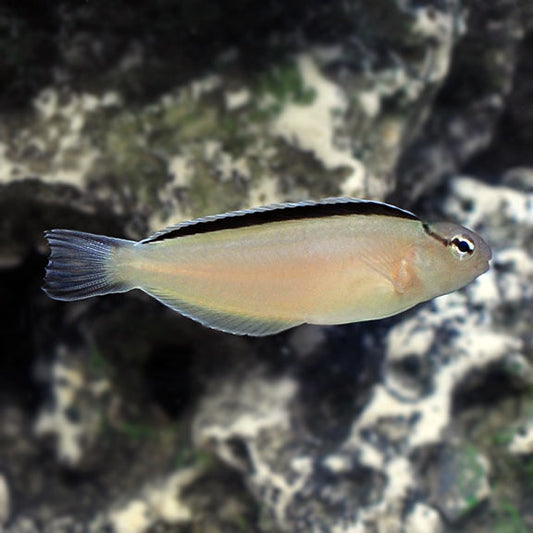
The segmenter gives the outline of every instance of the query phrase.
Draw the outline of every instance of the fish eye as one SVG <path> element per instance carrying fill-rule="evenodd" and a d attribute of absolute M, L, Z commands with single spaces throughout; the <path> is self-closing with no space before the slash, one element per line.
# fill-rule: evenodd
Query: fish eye
<path fill-rule="evenodd" d="M 450 241 L 451 249 L 454 254 L 461 260 L 471 257 L 475 249 L 474 241 L 463 235 L 455 235 Z"/>

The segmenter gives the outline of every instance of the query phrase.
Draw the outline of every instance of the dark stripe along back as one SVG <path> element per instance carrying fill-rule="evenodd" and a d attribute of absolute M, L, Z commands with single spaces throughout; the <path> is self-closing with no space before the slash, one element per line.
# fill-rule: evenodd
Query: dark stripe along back
<path fill-rule="evenodd" d="M 384 203 L 371 201 L 341 198 L 337 200 L 329 200 L 318 202 L 289 203 L 263 207 L 256 209 L 231 212 L 223 215 L 217 215 L 210 217 L 202 218 L 174 226 L 161 231 L 142 241 L 145 243 L 149 243 L 198 234 L 270 223 L 274 222 L 312 218 L 324 218 L 332 216 L 363 215 L 363 216 L 378 215 L 401 218 L 419 221 L 417 216 L 409 212 Z"/>

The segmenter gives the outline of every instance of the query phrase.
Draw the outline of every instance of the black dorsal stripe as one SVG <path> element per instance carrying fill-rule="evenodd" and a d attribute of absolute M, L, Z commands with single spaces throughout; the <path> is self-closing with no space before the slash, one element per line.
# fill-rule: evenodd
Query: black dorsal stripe
<path fill-rule="evenodd" d="M 385 203 L 353 199 L 340 198 L 316 202 L 289 203 L 263 207 L 257 209 L 239 211 L 198 219 L 165 229 L 149 237 L 141 242 L 150 243 L 203 233 L 260 225 L 276 222 L 314 218 L 325 218 L 335 216 L 360 215 L 364 216 L 377 215 L 393 217 L 419 221 L 417 216 L 409 212 Z"/>
<path fill-rule="evenodd" d="M 450 244 L 450 240 L 443 237 L 434 232 L 427 223 L 423 223 L 423 228 L 427 235 L 428 235 L 436 240 L 445 246 L 449 246 Z"/>

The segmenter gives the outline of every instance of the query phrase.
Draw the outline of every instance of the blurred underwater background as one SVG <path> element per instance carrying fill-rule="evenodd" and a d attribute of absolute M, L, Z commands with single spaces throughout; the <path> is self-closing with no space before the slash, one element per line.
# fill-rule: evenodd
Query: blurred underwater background
<path fill-rule="evenodd" d="M 533 3 L 529 0 L 160 0 L 4 1 L 0 2 L 0 354 L 0 531 L 7 533 L 245 533 L 449 533 L 525 533 L 533 531 Z M 386 320 L 331 327 L 304 326 L 270 337 L 250 339 L 213 331 L 175 313 L 139 292 L 69 303 L 51 301 L 40 289 L 48 252 L 43 230 L 65 227 L 138 240 L 167 225 L 195 217 L 276 202 L 349 196 L 386 201 L 417 213 L 424 221 L 449 220 L 477 230 L 493 249 L 492 269 L 469 286 Z"/>

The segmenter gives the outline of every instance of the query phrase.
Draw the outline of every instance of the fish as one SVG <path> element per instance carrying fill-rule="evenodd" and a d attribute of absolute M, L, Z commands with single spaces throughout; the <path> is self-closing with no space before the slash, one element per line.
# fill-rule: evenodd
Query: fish
<path fill-rule="evenodd" d="M 378 201 L 342 197 L 315 201 L 276 204 L 195 219 L 165 228 L 138 242 L 66 229 L 54 229 L 44 232 L 51 249 L 43 289 L 52 299 L 69 301 L 139 289 L 181 314 L 214 329 L 239 335 L 262 336 L 274 334 L 302 324 L 333 325 L 380 319 L 397 314 L 423 302 L 464 287 L 489 269 L 491 249 L 478 234 L 457 224 L 446 222 L 428 223 L 406 210 Z"/>

